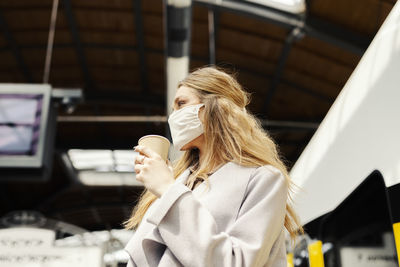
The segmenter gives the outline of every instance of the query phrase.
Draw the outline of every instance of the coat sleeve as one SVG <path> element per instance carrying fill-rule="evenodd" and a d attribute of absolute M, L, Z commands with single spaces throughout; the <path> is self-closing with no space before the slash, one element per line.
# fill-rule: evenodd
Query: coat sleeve
<path fill-rule="evenodd" d="M 150 215 L 146 220 L 156 226 L 167 247 L 184 266 L 253 266 L 264 263 L 268 260 L 268 256 L 275 241 L 282 231 L 286 212 L 287 188 L 286 180 L 279 170 L 271 166 L 264 166 L 256 169 L 251 176 L 247 185 L 247 189 L 235 222 L 229 229 L 219 230 L 211 213 L 193 196 L 191 191 L 184 185 L 179 183 L 173 185 L 162 195 L 159 206 Z"/>

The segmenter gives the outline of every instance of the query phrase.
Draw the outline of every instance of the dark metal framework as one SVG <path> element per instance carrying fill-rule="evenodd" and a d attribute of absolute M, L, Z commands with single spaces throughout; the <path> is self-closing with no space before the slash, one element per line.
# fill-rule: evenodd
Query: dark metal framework
<path fill-rule="evenodd" d="M 92 93 L 88 92 L 85 94 L 88 99 L 95 101 L 100 101 L 106 99 L 112 101 L 120 101 L 125 102 L 129 101 L 129 103 L 137 105 L 142 106 L 150 105 L 152 107 L 156 107 L 164 104 L 163 100 L 159 99 L 163 96 L 158 95 L 154 95 L 150 97 L 146 97 L 139 95 L 135 96 L 135 100 L 128 96 L 118 96 L 112 93 L 108 94 L 96 92 Z M 285 84 L 296 89 L 320 99 L 320 100 L 331 103 L 334 99 L 300 86 L 284 79 L 283 80 L 281 76 L 280 83 Z M 122 50 L 136 50 L 139 48 L 137 46 L 129 45 L 107 45 L 91 43 L 82 43 L 82 46 L 89 49 L 92 48 L 97 48 L 113 50 L 115 49 Z M 241 71 L 256 74 L 254 75 L 270 78 L 267 74 L 244 68 L 241 68 Z M 45 48 L 45 45 L 24 45 L 19 48 L 28 49 L 32 49 Z M 156 54 L 163 54 L 164 51 L 156 49 L 149 48 L 145 48 L 146 53 L 149 52 Z M 59 43 L 54 45 L 55 49 L 56 48 L 72 47 L 70 44 L 61 44 Z M 200 60 L 204 60 L 204 58 L 194 57 L 192 56 L 193 59 Z M 214 34 L 217 34 L 219 26 L 215 25 L 216 29 Z M 219 21 L 215 18 L 215 22 Z M 0 48 L 0 51 L 5 50 Z"/>
<path fill-rule="evenodd" d="M 116 95 L 116 88 L 109 88 L 109 90 L 105 90 L 100 92 L 85 92 L 85 98 L 89 101 L 100 103 L 104 101 L 108 103 L 116 102 L 121 103 L 127 103 L 141 107 L 157 108 L 163 106 L 165 103 L 165 97 L 161 95 L 155 94 L 148 92 L 146 94 L 142 94 L 138 93 L 133 99 L 132 94 L 124 92 L 119 92 Z"/>
<path fill-rule="evenodd" d="M 298 40 L 299 39 L 303 36 L 302 30 L 299 28 L 294 28 L 288 35 L 283 46 L 281 54 L 278 61 L 277 67 L 275 71 L 275 73 L 271 81 L 270 85 L 264 105 L 264 113 L 267 117 L 268 113 L 268 109 L 270 106 L 270 104 L 280 82 L 284 69 L 287 60 L 294 41 Z"/>
<path fill-rule="evenodd" d="M 142 7 L 141 0 L 133 0 L 134 11 L 135 21 L 136 39 L 137 45 L 137 49 L 139 61 L 139 65 L 140 77 L 141 88 L 143 93 L 147 92 L 148 86 L 147 67 L 147 63 L 145 53 L 144 35 L 143 30 L 143 24 Z"/>
<path fill-rule="evenodd" d="M 307 35 L 321 40 L 357 54 L 362 55 L 371 41 L 371 39 L 343 28 L 334 25 L 314 18 L 310 18 L 303 14 L 295 15 L 277 10 L 272 8 L 258 6 L 247 2 L 227 0 L 220 1 L 206 0 L 194 0 L 194 3 L 201 5 L 214 10 L 223 10 L 247 16 L 269 22 L 282 27 L 290 29 L 295 28 L 299 28 Z"/>
<path fill-rule="evenodd" d="M 65 14 L 72 38 L 76 51 L 79 63 L 82 69 L 83 76 L 86 86 L 93 89 L 95 85 L 90 73 L 87 61 L 85 54 L 85 49 L 82 44 L 75 16 L 72 7 L 70 0 L 62 0 L 62 3 Z"/>
<path fill-rule="evenodd" d="M 17 44 L 13 35 L 9 29 L 9 27 L 3 15 L 1 9 L 0 12 L 0 26 L 3 32 L 5 38 L 8 44 L 8 46 L 11 50 L 19 67 L 20 71 L 21 70 L 24 77 L 27 82 L 32 83 L 33 81 L 33 77 L 22 56 L 19 48 Z"/>
<path fill-rule="evenodd" d="M 307 13 L 295 15 L 271 8 L 255 5 L 245 1 L 225 0 L 221 1 L 205 0 L 193 0 L 194 4 L 207 7 L 209 12 L 209 64 L 216 64 L 216 44 L 218 36 L 219 20 L 219 11 L 226 11 L 236 13 L 269 22 L 288 29 L 289 33 L 286 39 L 273 76 L 269 77 L 270 81 L 264 107 L 264 115 L 268 115 L 268 109 L 279 84 L 282 83 L 317 97 L 325 101 L 332 101 L 332 99 L 282 79 L 282 75 L 293 43 L 304 35 L 319 39 L 361 56 L 371 41 L 371 39 L 324 21 L 308 16 Z M 70 0 L 61 0 L 64 10 L 85 83 L 88 88 L 95 88 L 95 84 L 91 76 L 84 49 L 97 48 L 131 50 L 137 50 L 139 57 L 139 65 L 142 93 L 146 92 L 146 96 L 135 96 L 135 98 L 123 96 L 118 97 L 113 94 L 108 95 L 90 90 L 86 91 L 87 99 L 100 101 L 105 98 L 117 101 L 125 100 L 131 103 L 146 106 L 164 105 L 161 96 L 147 96 L 148 81 L 147 72 L 146 52 L 165 53 L 161 51 L 156 51 L 145 47 L 143 28 L 143 18 L 140 0 L 132 0 L 133 10 L 137 40 L 137 45 L 115 45 L 84 43 L 81 40 L 72 5 Z M 20 52 L 21 47 L 17 45 L 2 14 L 0 12 L 0 23 L 6 40 L 14 55 L 19 67 L 27 82 L 32 82 L 33 78 Z M 22 47 L 25 48 L 42 48 L 41 44 Z M 55 47 L 70 47 L 70 44 L 56 44 Z M 311 1 L 307 0 L 305 4 L 309 7 Z"/>
<path fill-rule="evenodd" d="M 210 12 L 215 12 L 223 10 L 240 14 L 272 23 L 290 30 L 288 35 L 285 40 L 277 65 L 274 76 L 271 79 L 264 105 L 264 116 L 267 116 L 270 105 L 281 79 L 289 54 L 294 42 L 306 35 L 313 37 L 346 50 L 358 55 L 362 55 L 367 48 L 371 40 L 361 35 L 320 20 L 315 18 L 311 18 L 305 14 L 294 15 L 271 8 L 267 7 L 262 7 L 243 1 L 225 0 L 221 1 L 205 0 L 194 0 L 195 4 L 206 6 Z M 210 32 L 209 37 L 210 47 L 214 43 L 215 35 Z M 210 63 L 215 59 L 215 51 L 210 49 Z M 307 8 L 310 6 L 310 2 L 306 1 Z"/>

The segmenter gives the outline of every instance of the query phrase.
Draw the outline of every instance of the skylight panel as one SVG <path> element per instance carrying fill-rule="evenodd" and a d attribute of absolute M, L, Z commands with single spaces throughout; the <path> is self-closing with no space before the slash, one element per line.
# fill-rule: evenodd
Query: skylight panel
<path fill-rule="evenodd" d="M 137 154 L 138 153 L 131 150 L 88 150 L 72 149 L 68 151 L 68 155 L 75 169 L 80 170 L 112 171 L 133 172 L 134 170 L 134 160 Z"/>
<path fill-rule="evenodd" d="M 257 4 L 266 6 L 281 10 L 287 12 L 297 14 L 305 12 L 306 8 L 305 1 L 303 0 L 247 0 L 245 1 L 255 3 Z"/>
<path fill-rule="evenodd" d="M 132 186 L 142 186 L 142 184 L 136 180 L 134 169 L 134 165 L 135 157 L 139 154 L 131 150 L 92 150 L 72 149 L 67 152 L 67 154 L 72 165 L 75 170 L 78 180 L 85 185 L 102 186 L 121 186 L 125 185 Z"/>

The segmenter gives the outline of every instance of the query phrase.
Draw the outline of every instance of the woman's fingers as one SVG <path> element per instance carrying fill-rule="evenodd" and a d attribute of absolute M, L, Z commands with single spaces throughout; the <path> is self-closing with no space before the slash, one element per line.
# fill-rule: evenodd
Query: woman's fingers
<path fill-rule="evenodd" d="M 144 164 L 145 156 L 143 155 L 137 155 L 135 159 L 135 164 Z"/>
<path fill-rule="evenodd" d="M 144 181 L 141 173 L 143 166 L 144 165 L 138 165 L 140 164 L 134 166 L 136 167 L 134 168 L 135 172 L 135 176 L 136 180 L 143 183 Z"/>
<path fill-rule="evenodd" d="M 140 154 L 136 156 L 134 169 L 136 174 L 136 180 L 140 182 L 151 192 L 159 198 L 175 180 L 174 180 L 172 167 L 170 163 L 167 166 L 167 162 L 160 157 L 157 153 L 150 149 L 143 146 L 137 146 L 134 151 Z"/>
<path fill-rule="evenodd" d="M 135 164 L 134 169 L 135 173 L 138 174 L 140 173 L 141 169 L 141 165 L 139 164 Z"/>
<path fill-rule="evenodd" d="M 140 146 L 136 146 L 134 151 L 138 152 L 149 158 L 158 158 L 160 157 L 157 153 L 150 149 L 146 147 L 142 146 L 138 145 Z"/>
<path fill-rule="evenodd" d="M 135 166 L 136 164 L 140 164 L 141 162 L 140 158 L 141 156 L 142 155 L 137 155 L 134 162 Z"/>

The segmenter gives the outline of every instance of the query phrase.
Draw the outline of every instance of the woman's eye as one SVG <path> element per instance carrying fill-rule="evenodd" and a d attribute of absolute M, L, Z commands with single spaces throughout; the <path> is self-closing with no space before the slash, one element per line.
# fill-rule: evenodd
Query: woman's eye
<path fill-rule="evenodd" d="M 178 107 L 179 107 L 182 105 L 186 103 L 183 101 L 179 101 L 178 103 Z"/>

